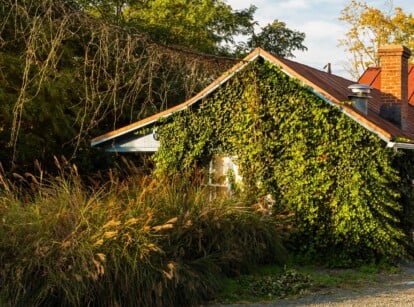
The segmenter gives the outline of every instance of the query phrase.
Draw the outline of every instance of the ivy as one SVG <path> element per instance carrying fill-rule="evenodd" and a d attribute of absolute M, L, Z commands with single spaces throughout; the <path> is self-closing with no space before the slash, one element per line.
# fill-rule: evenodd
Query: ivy
<path fill-rule="evenodd" d="M 394 167 L 395 153 L 385 147 L 381 140 L 311 92 L 305 87 L 282 72 L 279 68 L 268 62 L 257 60 L 249 65 L 202 101 L 183 112 L 178 112 L 158 127 L 161 145 L 155 159 L 158 164 L 158 172 L 169 174 L 207 165 L 213 154 L 224 153 L 237 157 L 237 163 L 244 182 L 244 191 L 257 193 L 257 198 L 270 193 L 276 201 L 279 208 L 294 214 L 293 240 L 298 251 L 328 259 L 346 262 L 357 260 L 373 260 L 383 257 L 390 258 L 403 255 L 405 235 L 400 222 L 400 215 L 403 209 L 400 203 L 401 172 Z"/>

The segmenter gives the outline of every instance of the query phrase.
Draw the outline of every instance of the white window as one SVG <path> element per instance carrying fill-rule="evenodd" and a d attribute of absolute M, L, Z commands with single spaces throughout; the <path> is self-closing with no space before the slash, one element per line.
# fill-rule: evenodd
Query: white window
<path fill-rule="evenodd" d="M 217 189 L 220 194 L 232 193 L 231 192 L 235 187 L 235 185 L 239 186 L 242 182 L 242 179 L 238 172 L 238 168 L 234 161 L 237 159 L 234 157 L 222 154 L 223 155 L 214 155 L 210 161 L 209 172 L 209 181 L 208 185 Z"/>

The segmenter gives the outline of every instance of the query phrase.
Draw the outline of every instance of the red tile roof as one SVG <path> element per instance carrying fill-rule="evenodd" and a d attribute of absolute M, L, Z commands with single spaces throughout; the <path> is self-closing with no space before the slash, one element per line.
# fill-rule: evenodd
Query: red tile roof
<path fill-rule="evenodd" d="M 163 117 L 166 117 L 178 111 L 182 110 L 204 98 L 225 82 L 248 63 L 254 60 L 259 56 L 279 67 L 287 74 L 300 81 L 309 88 L 316 94 L 320 96 L 330 103 L 337 106 L 340 110 L 366 128 L 372 131 L 386 141 L 390 141 L 396 138 L 411 138 L 399 128 L 388 121 L 379 116 L 376 107 L 379 103 L 379 91 L 375 89 L 372 92 L 372 97 L 368 106 L 368 115 L 364 115 L 353 108 L 343 103 L 349 100 L 348 96 L 351 92 L 347 87 L 356 82 L 289 60 L 272 55 L 260 48 L 257 48 L 244 59 L 230 69 L 199 93 L 190 99 L 174 107 L 129 125 L 97 137 L 91 141 L 92 147 L 114 139 L 120 136 L 137 130 L 154 122 Z M 377 84 L 379 76 L 378 70 L 374 69 L 369 69 L 366 73 L 364 81 L 371 81 L 373 88 Z M 410 95 L 413 99 L 414 76 L 413 68 L 411 67 L 410 80 L 413 80 L 410 84 Z"/>

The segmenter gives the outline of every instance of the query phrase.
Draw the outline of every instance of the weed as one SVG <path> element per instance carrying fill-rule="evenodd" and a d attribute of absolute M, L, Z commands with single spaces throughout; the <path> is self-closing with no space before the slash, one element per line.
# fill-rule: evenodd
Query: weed
<path fill-rule="evenodd" d="M 225 291 L 222 293 L 221 300 L 229 302 L 250 300 L 251 301 L 272 300 L 289 297 L 302 294 L 314 286 L 309 275 L 300 272 L 294 269 L 285 269 L 278 273 L 260 274 L 259 271 L 252 275 L 243 275 L 237 278 L 227 281 Z"/>

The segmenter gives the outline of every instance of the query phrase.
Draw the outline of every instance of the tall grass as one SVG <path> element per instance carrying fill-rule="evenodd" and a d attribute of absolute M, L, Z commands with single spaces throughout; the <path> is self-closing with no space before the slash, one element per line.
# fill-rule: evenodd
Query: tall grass
<path fill-rule="evenodd" d="M 16 193 L 16 188 L 2 176 L 0 180 L 0 272 L 0 301 L 12 306 L 144 306 L 193 305 L 214 297 L 223 276 L 238 274 L 254 264 L 282 261 L 286 253 L 280 243 L 280 231 L 276 220 L 236 201 L 216 199 L 210 202 L 209 191 L 197 181 L 183 180 L 181 176 L 171 179 L 161 179 L 148 176 L 135 176 L 121 182 L 111 177 L 106 185 L 93 189 L 87 188 L 77 174 L 76 168 L 71 168 L 71 176 L 63 175 L 47 180 L 29 174 L 21 178 L 33 184 L 31 193 Z"/>

